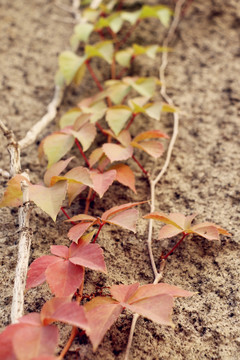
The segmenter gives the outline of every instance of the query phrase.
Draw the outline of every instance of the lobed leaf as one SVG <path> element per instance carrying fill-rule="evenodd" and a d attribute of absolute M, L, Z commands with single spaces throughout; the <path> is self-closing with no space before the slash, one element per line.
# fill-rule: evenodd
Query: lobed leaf
<path fill-rule="evenodd" d="M 123 307 L 110 298 L 106 297 L 96 297 L 84 305 L 84 307 L 86 310 L 86 315 L 90 329 L 86 332 L 89 337 L 91 342 L 93 346 L 93 351 L 95 351 L 102 340 L 105 334 L 110 328 L 117 319 L 121 313 L 123 309 Z"/>
<path fill-rule="evenodd" d="M 39 152 L 40 159 L 42 157 L 41 150 L 43 150 L 43 153 L 47 156 L 48 162 L 48 167 L 49 167 L 60 160 L 72 147 L 74 143 L 74 138 L 71 134 L 67 134 L 60 132 L 56 132 L 52 134 L 43 139 L 40 145 Z"/>
<path fill-rule="evenodd" d="M 54 355 L 55 350 L 58 342 L 58 330 L 56 326 L 49 325 L 47 326 L 25 326 L 20 328 L 14 335 L 12 340 L 14 351 L 16 355 L 18 360 L 31 360 L 39 356 L 45 356 Z"/>
<path fill-rule="evenodd" d="M 37 286 L 42 284 L 46 279 L 46 277 L 45 272 L 48 266 L 57 262 L 61 260 L 55 257 L 56 256 L 47 255 L 39 258 L 38 258 L 32 262 L 29 268 L 27 275 L 26 286 L 26 290 Z"/>
<path fill-rule="evenodd" d="M 94 170 L 93 170 L 90 172 L 93 184 L 92 188 L 96 191 L 100 198 L 101 198 L 111 185 L 116 178 L 116 171 L 114 170 L 110 170 L 103 173 L 98 172 Z"/>
<path fill-rule="evenodd" d="M 59 258 L 59 261 L 52 264 L 48 266 L 47 270 L 45 271 L 46 279 L 53 294 L 58 297 L 61 297 L 73 295 L 76 289 L 80 287 L 84 279 L 84 272 L 82 267 L 73 264 L 69 261 L 64 259 Z"/>
<path fill-rule="evenodd" d="M 46 302 L 43 306 L 41 310 L 41 320 L 43 324 L 50 324 L 53 322 L 58 321 L 74 326 L 76 326 L 87 331 L 88 327 L 87 320 L 85 313 L 84 308 L 75 302 L 71 301 L 71 297 L 55 297 Z"/>
<path fill-rule="evenodd" d="M 135 176 L 133 172 L 130 167 L 124 164 L 117 164 L 111 166 L 110 169 L 116 170 L 116 180 L 122 184 L 128 187 L 135 193 L 136 193 L 135 184 Z"/>
<path fill-rule="evenodd" d="M 77 73 L 79 69 L 84 63 L 86 59 L 85 57 L 80 57 L 71 51 L 65 51 L 60 54 L 59 59 L 59 66 L 60 70 L 64 77 L 67 85 L 69 85 L 73 80 Z"/>
<path fill-rule="evenodd" d="M 133 147 L 130 145 L 126 147 L 124 147 L 121 145 L 111 143 L 107 143 L 103 145 L 102 148 L 107 157 L 109 158 L 111 162 L 118 161 L 126 160 L 132 157 L 133 151 Z"/>
<path fill-rule="evenodd" d="M 31 185 L 29 188 L 29 197 L 31 201 L 32 201 L 40 208 L 45 212 L 55 221 L 58 213 L 59 212 L 62 205 L 63 200 L 65 199 L 67 188 L 67 183 L 65 182 L 60 182 L 49 188 L 39 185 Z"/>
<path fill-rule="evenodd" d="M 127 106 L 123 105 L 117 105 L 110 107 L 106 112 L 106 120 L 109 126 L 113 131 L 117 136 L 124 127 L 126 123 L 132 114 L 131 108 Z"/>
<path fill-rule="evenodd" d="M 49 168 L 48 169 L 45 173 L 44 178 L 44 182 L 46 186 L 50 186 L 51 184 L 51 180 L 53 176 L 58 176 L 62 171 L 66 169 L 66 168 L 70 162 L 74 157 L 71 157 L 66 160 L 62 160 L 54 164 Z"/>

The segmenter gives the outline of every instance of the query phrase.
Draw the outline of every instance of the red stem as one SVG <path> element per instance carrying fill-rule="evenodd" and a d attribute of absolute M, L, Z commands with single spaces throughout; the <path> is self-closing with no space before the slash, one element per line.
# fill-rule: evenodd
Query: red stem
<path fill-rule="evenodd" d="M 132 124 L 137 114 L 135 113 L 133 113 L 131 118 L 129 122 L 126 127 L 126 130 L 128 130 Z"/>
<path fill-rule="evenodd" d="M 93 243 L 95 243 L 103 226 L 105 223 L 101 223 L 99 227 L 98 231 L 93 241 Z"/>
<path fill-rule="evenodd" d="M 141 20 L 139 18 L 136 22 L 129 30 L 125 35 L 123 39 L 119 42 L 118 41 L 117 48 L 118 48 L 126 42 L 127 40 L 135 30 L 138 25 L 139 24 Z"/>
<path fill-rule="evenodd" d="M 103 88 L 96 76 L 91 66 L 89 61 L 91 60 L 87 60 L 85 63 L 91 75 L 97 86 L 100 91 L 103 91 Z"/>
<path fill-rule="evenodd" d="M 145 175 L 148 176 L 148 173 L 140 163 L 135 157 L 136 156 L 132 155 L 132 158 L 136 163 Z"/>
<path fill-rule="evenodd" d="M 85 161 L 87 166 L 90 167 L 89 161 L 88 160 L 85 154 L 84 153 L 82 148 L 78 140 L 76 139 L 75 138 L 75 143 L 77 146 L 79 150 Z"/>
<path fill-rule="evenodd" d="M 62 206 L 61 209 L 65 216 L 69 219 L 70 219 L 70 217 L 64 209 Z M 71 222 L 72 225 L 76 225 L 76 223 L 72 221 Z"/>
<path fill-rule="evenodd" d="M 183 233 L 183 236 L 182 237 L 177 243 L 166 255 L 161 258 L 165 260 L 167 259 L 169 255 L 171 255 L 174 251 L 180 244 L 188 234 L 187 233 Z"/>

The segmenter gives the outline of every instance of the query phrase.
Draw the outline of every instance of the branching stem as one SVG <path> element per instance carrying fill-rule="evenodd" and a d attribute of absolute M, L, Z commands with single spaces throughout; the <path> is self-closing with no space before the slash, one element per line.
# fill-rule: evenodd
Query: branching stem
<path fill-rule="evenodd" d="M 187 233 L 183 233 L 183 236 L 182 237 L 172 249 L 164 256 L 162 257 L 165 261 L 167 259 L 169 255 L 171 255 L 174 251 L 180 244 L 185 238 L 188 234 Z"/>

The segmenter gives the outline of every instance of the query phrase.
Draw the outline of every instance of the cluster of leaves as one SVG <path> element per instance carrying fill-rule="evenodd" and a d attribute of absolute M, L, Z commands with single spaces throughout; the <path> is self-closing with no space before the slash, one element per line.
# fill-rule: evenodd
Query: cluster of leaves
<path fill-rule="evenodd" d="M 117 1 L 112 0 L 96 10 L 86 7 L 83 14 L 87 22 L 76 25 L 71 41 L 72 51 L 64 51 L 59 58 L 59 70 L 55 80 L 60 84 L 64 82 L 68 85 L 74 83 L 79 85 L 87 68 L 99 89 L 98 93 L 91 97 L 83 99 L 76 106 L 65 113 L 60 120 L 60 129 L 43 139 L 39 148 L 39 158 L 47 157 L 48 165 L 43 184 L 32 184 L 23 176 L 17 175 L 11 179 L 1 201 L 0 206 L 20 206 L 22 202 L 21 182 L 25 180 L 28 184 L 30 201 L 32 201 L 55 221 L 60 210 L 67 196 L 69 206 L 84 191 L 88 189 L 87 200 L 94 199 L 96 194 L 101 198 L 116 180 L 136 193 L 134 172 L 126 162 L 131 159 L 137 163 L 143 172 L 147 173 L 135 156 L 135 152 L 140 150 L 157 160 L 163 153 L 165 148 L 160 140 L 168 139 L 168 135 L 157 129 L 145 131 L 133 136 L 130 132 L 130 128 L 136 117 L 143 119 L 150 118 L 159 121 L 162 112 L 176 112 L 175 108 L 161 102 L 155 96 L 159 80 L 153 77 L 135 77 L 123 76 L 133 62 L 136 56 L 144 55 L 154 59 L 159 51 L 170 51 L 157 45 L 141 46 L 137 44 L 124 48 L 125 41 L 137 24 L 146 18 L 158 18 L 164 26 L 168 26 L 172 11 L 165 6 L 144 6 L 135 12 L 121 11 L 117 6 Z M 106 224 L 116 225 L 135 233 L 138 214 L 136 207 L 143 202 L 137 202 L 114 206 L 99 217 L 88 215 L 88 202 L 84 212 L 67 219 L 73 225 L 67 235 L 71 243 L 69 247 L 61 245 L 51 246 L 51 255 L 45 255 L 35 260 L 30 266 L 27 279 L 26 290 L 38 286 L 46 281 L 54 297 L 45 303 L 40 313 L 32 313 L 21 318 L 18 324 L 10 325 L 0 336 L 0 357 L 6 359 L 55 359 L 54 354 L 58 340 L 58 328 L 51 324 L 56 321 L 65 323 L 82 329 L 89 337 L 95 351 L 108 330 L 124 309 L 137 313 L 159 324 L 172 325 L 171 318 L 174 297 L 189 297 L 192 293 L 167 284 L 151 284 L 141 286 L 137 283 L 128 285 L 112 285 L 108 296 L 96 296 L 84 305 L 80 305 L 83 291 L 85 268 L 108 273 L 101 246 L 95 243 L 102 228 Z M 162 221 L 167 224 L 160 231 L 159 239 L 177 235 L 195 233 L 210 240 L 217 239 L 219 234 L 229 235 L 226 231 L 211 223 L 206 223 L 190 226 L 195 215 L 186 218 L 181 214 L 151 213 L 144 217 Z M 89 62 L 96 57 L 101 59 L 110 65 L 112 78 L 100 84 Z M 76 167 L 67 170 L 73 157 L 64 158 L 76 144 L 81 154 L 81 163 Z M 104 142 L 98 147 L 91 148 L 99 134 L 104 135 Z M 94 32 L 100 35 L 101 41 L 94 44 L 89 43 Z M 74 54 L 80 45 L 84 49 L 82 55 Z M 131 30 L 123 33 L 125 24 L 130 24 Z M 93 229 L 88 232 L 93 226 L 98 226 L 97 235 Z M 85 166 L 81 166 L 84 159 Z"/>

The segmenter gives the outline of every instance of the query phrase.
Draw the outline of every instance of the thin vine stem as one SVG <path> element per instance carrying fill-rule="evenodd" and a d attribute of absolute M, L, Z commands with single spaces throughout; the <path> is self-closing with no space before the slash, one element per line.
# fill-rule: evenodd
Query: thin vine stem
<path fill-rule="evenodd" d="M 151 199 L 151 212 L 155 211 L 155 190 L 156 186 L 159 182 L 163 175 L 166 171 L 169 165 L 172 153 L 176 139 L 178 134 L 179 120 L 179 116 L 176 111 L 173 115 L 174 124 L 173 127 L 173 133 L 168 147 L 167 156 L 162 169 L 154 178 L 149 180 L 150 185 Z M 153 221 L 154 220 L 150 219 L 149 223 L 147 244 L 152 268 L 154 275 L 154 284 L 156 284 L 162 279 L 165 266 L 165 258 L 163 258 L 160 264 L 160 269 L 158 272 L 155 262 L 152 250 L 152 241 L 153 225 Z M 168 95 L 166 91 L 165 72 L 166 68 L 168 64 L 168 56 L 167 52 L 162 52 L 162 61 L 161 65 L 159 69 L 159 76 L 161 83 L 161 89 L 160 93 L 165 101 L 172 106 L 174 106 L 173 101 Z M 175 7 L 174 18 L 167 35 L 163 43 L 163 47 L 167 47 L 172 38 L 179 23 L 181 15 L 181 11 L 182 7 L 186 0 L 178 0 Z M 129 337 L 124 360 L 128 360 L 133 338 L 137 320 L 139 316 L 136 314 L 134 314 L 133 318 Z"/>

